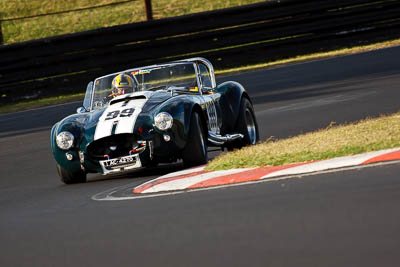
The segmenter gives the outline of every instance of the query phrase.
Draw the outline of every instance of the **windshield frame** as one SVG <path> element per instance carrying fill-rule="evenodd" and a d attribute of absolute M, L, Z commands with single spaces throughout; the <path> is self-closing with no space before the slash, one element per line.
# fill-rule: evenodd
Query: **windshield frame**
<path fill-rule="evenodd" d="M 197 64 L 195 61 L 187 60 L 181 60 L 183 61 L 179 61 L 162 64 L 156 64 L 147 66 L 143 66 L 113 73 L 102 76 L 95 79 L 93 84 L 90 102 L 90 111 L 96 110 L 95 109 L 93 105 L 94 105 L 94 99 L 96 87 L 96 82 L 101 79 L 103 79 L 110 76 L 115 76 L 122 73 L 128 73 L 141 70 L 155 68 L 164 68 L 179 65 L 190 64 L 190 62 L 193 66 L 194 72 L 196 79 L 197 87 L 199 88 L 198 92 L 190 92 L 190 94 L 202 95 L 201 84 Z M 144 90 L 142 91 L 146 91 L 148 90 Z"/>

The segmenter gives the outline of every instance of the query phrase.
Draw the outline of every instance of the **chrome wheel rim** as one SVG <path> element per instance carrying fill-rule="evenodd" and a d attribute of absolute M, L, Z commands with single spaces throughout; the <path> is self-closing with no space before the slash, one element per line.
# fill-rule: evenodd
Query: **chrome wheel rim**
<path fill-rule="evenodd" d="M 251 111 L 248 107 L 246 110 L 246 124 L 248 135 L 250 140 L 250 144 L 255 144 L 256 142 L 256 128 L 255 123 L 252 112 Z"/>

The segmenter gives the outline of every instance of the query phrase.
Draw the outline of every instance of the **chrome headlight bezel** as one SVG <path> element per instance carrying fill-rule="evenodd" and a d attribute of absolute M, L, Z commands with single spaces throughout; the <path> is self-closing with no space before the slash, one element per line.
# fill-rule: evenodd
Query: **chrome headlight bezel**
<path fill-rule="evenodd" d="M 56 138 L 56 143 L 59 148 L 63 150 L 67 150 L 69 149 L 73 146 L 74 142 L 74 138 L 73 134 L 67 131 L 62 131 L 64 132 L 59 133 Z"/>
<path fill-rule="evenodd" d="M 156 128 L 162 131 L 165 131 L 171 128 L 172 128 L 173 122 L 173 118 L 169 113 L 165 112 L 159 112 L 154 118 L 154 124 Z"/>

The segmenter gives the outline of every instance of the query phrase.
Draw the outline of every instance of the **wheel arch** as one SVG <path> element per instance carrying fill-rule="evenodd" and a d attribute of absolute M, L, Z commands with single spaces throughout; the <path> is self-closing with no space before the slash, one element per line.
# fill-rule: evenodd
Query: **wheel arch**
<path fill-rule="evenodd" d="M 221 133 L 224 134 L 231 133 L 235 131 L 236 124 L 239 117 L 240 108 L 243 96 L 244 97 L 249 100 L 252 105 L 250 97 L 244 87 L 240 83 L 232 81 L 228 81 L 221 84 L 217 87 L 216 91 L 221 94 L 220 105 L 220 109 L 227 112 L 222 112 L 222 119 L 223 123 L 221 129 Z"/>
<path fill-rule="evenodd" d="M 176 96 L 166 101 L 155 110 L 153 112 L 154 115 L 161 112 L 167 112 L 172 116 L 174 120 L 173 127 L 172 131 L 176 134 L 174 139 L 179 149 L 184 148 L 188 140 L 190 126 L 192 113 L 196 111 L 199 115 L 202 123 L 203 129 L 206 125 L 206 118 L 202 109 L 201 104 L 202 103 L 200 98 L 195 98 L 191 96 L 183 95 L 179 95 L 181 96 Z"/>
<path fill-rule="evenodd" d="M 73 114 L 58 122 L 52 127 L 50 136 L 51 140 L 51 147 L 54 158 L 57 163 L 64 169 L 68 171 L 77 171 L 81 170 L 81 165 L 78 153 L 81 141 L 82 141 L 84 131 L 84 127 L 86 120 L 83 120 L 88 116 L 85 114 Z M 63 131 L 67 131 L 73 134 L 74 138 L 74 146 L 67 150 L 63 150 L 58 147 L 56 143 L 56 136 Z M 71 160 L 66 160 L 66 153 L 70 153 L 74 158 Z"/>
<path fill-rule="evenodd" d="M 196 103 L 192 106 L 191 111 L 188 115 L 189 116 L 185 116 L 185 136 L 188 136 L 190 127 L 190 123 L 192 118 L 192 114 L 195 112 L 198 113 L 200 118 L 204 133 L 207 137 L 208 134 L 207 119 L 200 105 Z"/>

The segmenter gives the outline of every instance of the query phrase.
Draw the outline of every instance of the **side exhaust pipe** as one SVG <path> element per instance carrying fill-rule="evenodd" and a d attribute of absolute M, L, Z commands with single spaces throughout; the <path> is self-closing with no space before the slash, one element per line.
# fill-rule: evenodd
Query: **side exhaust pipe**
<path fill-rule="evenodd" d="M 210 132 L 208 132 L 208 141 L 212 144 L 217 146 L 221 146 L 228 142 L 230 142 L 238 139 L 242 139 L 244 136 L 245 135 L 237 133 L 233 134 L 227 134 L 223 136 L 222 135 L 218 135 L 214 133 Z"/>

